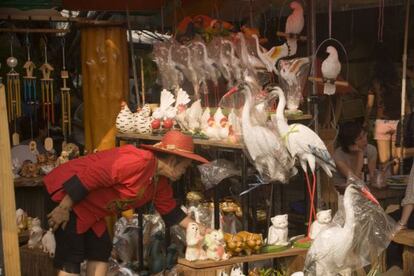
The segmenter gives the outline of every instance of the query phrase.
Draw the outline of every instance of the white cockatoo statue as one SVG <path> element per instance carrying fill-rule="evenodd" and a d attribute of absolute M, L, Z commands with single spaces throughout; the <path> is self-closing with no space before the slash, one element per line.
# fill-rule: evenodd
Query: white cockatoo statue
<path fill-rule="evenodd" d="M 188 130 L 192 132 L 195 132 L 199 130 L 201 126 L 201 122 L 200 124 L 202 114 L 203 112 L 201 104 L 201 100 L 200 99 L 192 103 L 190 108 L 186 110 L 186 120 L 188 124 Z"/>
<path fill-rule="evenodd" d="M 338 58 L 338 54 L 336 48 L 332 46 L 328 46 L 326 50 L 326 51 L 329 55 L 328 56 L 322 63 L 321 70 L 323 78 L 325 83 L 323 92 L 328 95 L 332 95 L 336 92 L 336 87 L 334 83 L 339 74 L 341 70 L 341 64 Z"/>
<path fill-rule="evenodd" d="M 160 101 L 160 106 L 153 112 L 152 117 L 155 119 L 161 120 L 161 121 L 166 119 L 169 118 L 174 118 L 176 114 L 176 111 L 172 105 L 174 104 L 175 100 L 174 95 L 169 91 L 165 89 L 164 88 L 161 92 Z"/>
<path fill-rule="evenodd" d="M 290 3 L 290 8 L 292 9 L 292 13 L 288 16 L 285 27 L 285 33 L 288 34 L 299 34 L 302 32 L 304 25 L 304 18 L 303 9 L 302 5 L 298 2 L 294 1 Z"/>

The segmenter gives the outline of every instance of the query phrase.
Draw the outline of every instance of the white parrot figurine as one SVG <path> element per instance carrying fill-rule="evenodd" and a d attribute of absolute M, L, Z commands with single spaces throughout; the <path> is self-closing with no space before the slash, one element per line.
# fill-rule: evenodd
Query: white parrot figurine
<path fill-rule="evenodd" d="M 339 62 L 338 55 L 336 48 L 332 46 L 328 46 L 326 50 L 326 51 L 329 55 L 328 56 L 322 63 L 321 71 L 324 79 L 328 81 L 324 84 L 324 94 L 331 95 L 335 94 L 336 88 L 334 82 L 339 74 L 341 70 L 341 63 Z"/>
<path fill-rule="evenodd" d="M 167 118 L 174 118 L 175 116 L 176 110 L 171 106 L 173 105 L 175 101 L 174 96 L 171 92 L 165 89 L 161 90 L 160 105 L 153 113 L 153 118 L 156 119 L 163 120 Z"/>

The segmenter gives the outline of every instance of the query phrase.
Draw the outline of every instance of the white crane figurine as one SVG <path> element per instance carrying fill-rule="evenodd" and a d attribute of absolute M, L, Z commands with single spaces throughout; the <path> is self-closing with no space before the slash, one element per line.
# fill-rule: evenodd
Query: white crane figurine
<path fill-rule="evenodd" d="M 319 234 L 313 242 L 307 254 L 305 262 L 304 275 L 316 275 L 333 276 L 345 270 L 350 270 L 366 265 L 372 256 L 379 255 L 387 246 L 392 237 L 395 232 L 395 223 L 385 213 L 376 199 L 367 188 L 362 180 L 350 178 L 343 198 L 344 204 L 344 220 L 343 225 L 338 224 L 326 229 Z"/>
<path fill-rule="evenodd" d="M 311 206 L 310 205 L 310 210 L 308 230 L 308 235 L 313 216 L 317 216 L 315 210 L 313 203 L 316 186 L 315 167 L 317 162 L 329 177 L 333 177 L 331 171 L 335 171 L 335 164 L 321 138 L 312 130 L 307 126 L 297 123 L 289 125 L 284 115 L 286 103 L 285 95 L 281 88 L 276 86 L 270 89 L 270 94 L 279 98 L 275 118 L 276 116 L 275 123 L 287 149 L 293 158 L 298 158 L 306 177 Z M 309 165 L 313 178 L 313 184 L 311 188 L 307 170 L 307 166 Z"/>
<path fill-rule="evenodd" d="M 260 174 L 265 180 L 278 181 L 285 183 L 288 181 L 289 177 L 297 173 L 293 160 L 282 143 L 277 132 L 269 128 L 263 120 L 258 120 L 254 117 L 257 112 L 256 110 L 257 106 L 253 97 L 254 90 L 257 95 L 261 90 L 259 85 L 250 77 L 245 77 L 246 82 L 242 84 L 237 88 L 233 88 L 222 97 L 224 98 L 239 91 L 244 95 L 245 99 L 241 117 L 242 134 L 244 143 L 251 158 Z"/>

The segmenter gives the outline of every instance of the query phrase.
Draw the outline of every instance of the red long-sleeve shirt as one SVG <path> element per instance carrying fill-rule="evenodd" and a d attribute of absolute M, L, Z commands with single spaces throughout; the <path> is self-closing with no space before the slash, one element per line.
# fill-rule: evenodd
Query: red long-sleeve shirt
<path fill-rule="evenodd" d="M 167 178 L 162 176 L 154 177 L 157 165 L 154 154 L 150 151 L 139 149 L 131 145 L 127 145 L 100 152 L 73 160 L 61 165 L 50 172 L 44 179 L 45 185 L 53 201 L 60 202 L 67 193 L 75 202 L 73 210 L 77 216 L 77 233 L 83 233 L 91 228 L 100 237 L 106 229 L 104 217 L 127 209 L 139 207 L 152 200 L 157 210 L 168 225 L 180 222 L 185 216 L 174 200 L 172 189 Z M 154 183 L 158 178 L 158 184 Z"/>

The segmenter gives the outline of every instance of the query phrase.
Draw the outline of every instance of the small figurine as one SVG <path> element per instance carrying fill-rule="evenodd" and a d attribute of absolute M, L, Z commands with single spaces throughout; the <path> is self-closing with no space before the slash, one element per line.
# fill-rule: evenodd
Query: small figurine
<path fill-rule="evenodd" d="M 207 246 L 206 253 L 208 259 L 217 260 L 215 261 L 221 260 L 225 260 L 229 258 L 229 255 L 225 253 L 225 245 L 224 241 L 223 232 L 220 230 L 212 230 L 211 232 L 205 235 L 204 240 L 204 244 Z"/>
<path fill-rule="evenodd" d="M 43 230 L 40 225 L 41 225 L 40 219 L 36 217 L 37 218 L 33 218 L 31 224 L 31 228 L 29 228 L 30 232 L 28 244 L 28 248 L 32 249 L 37 248 L 41 248 L 42 246 L 42 242 Z"/>
<path fill-rule="evenodd" d="M 230 276 L 245 276 L 245 274 L 243 274 L 242 269 L 238 266 L 233 266 L 230 273 Z"/>
<path fill-rule="evenodd" d="M 202 248 L 202 244 L 203 238 L 200 233 L 199 227 L 197 223 L 191 222 L 188 226 L 186 232 L 186 238 L 187 246 L 185 254 L 185 259 L 189 260 L 187 261 L 205 260 L 206 258 L 205 252 Z"/>
<path fill-rule="evenodd" d="M 289 215 L 286 214 L 282 215 L 277 215 L 272 218 L 271 217 L 272 226 L 269 227 L 267 244 L 272 245 L 280 245 L 284 246 L 288 245 L 288 216 Z"/>
<path fill-rule="evenodd" d="M 47 158 L 45 154 L 38 154 L 37 157 L 37 164 L 40 166 L 45 165 L 47 161 Z"/>
<path fill-rule="evenodd" d="M 43 237 L 41 241 L 42 241 L 42 244 L 43 252 L 49 254 L 49 257 L 53 258 L 55 254 L 56 244 L 55 238 L 51 228 L 50 228 Z"/>
<path fill-rule="evenodd" d="M 238 256 L 242 252 L 243 248 L 244 245 L 243 240 L 240 236 L 226 233 L 224 235 L 224 239 L 226 243 L 226 252 L 232 256 Z"/>
<path fill-rule="evenodd" d="M 312 239 L 316 238 L 318 234 L 330 226 L 331 220 L 332 220 L 331 209 L 327 209 L 329 210 L 323 210 L 318 212 L 316 216 L 317 216 L 317 220 L 314 221 L 311 226 L 310 231 L 309 237 Z"/>
<path fill-rule="evenodd" d="M 20 172 L 20 175 L 24 177 L 30 178 L 37 177 L 39 176 L 40 168 L 38 165 L 29 160 L 25 160 L 22 165 Z"/>
<path fill-rule="evenodd" d="M 62 147 L 62 151 L 66 151 L 68 153 L 68 157 L 70 161 L 71 160 L 79 157 L 80 156 L 80 152 L 79 148 L 76 144 L 72 143 L 68 143 L 64 142 Z"/>
<path fill-rule="evenodd" d="M 19 233 L 27 228 L 27 215 L 25 211 L 22 209 L 20 208 L 16 210 L 16 223 L 18 230 Z"/>
<path fill-rule="evenodd" d="M 252 233 L 246 231 L 242 231 L 236 234 L 243 240 L 243 248 L 244 252 L 248 255 L 250 255 L 254 253 L 259 253 L 260 250 L 263 244 L 263 239 L 262 234 Z"/>
<path fill-rule="evenodd" d="M 63 150 L 62 149 L 61 154 L 56 161 L 56 166 L 58 166 L 63 164 L 69 161 L 69 153 L 67 151 Z"/>

